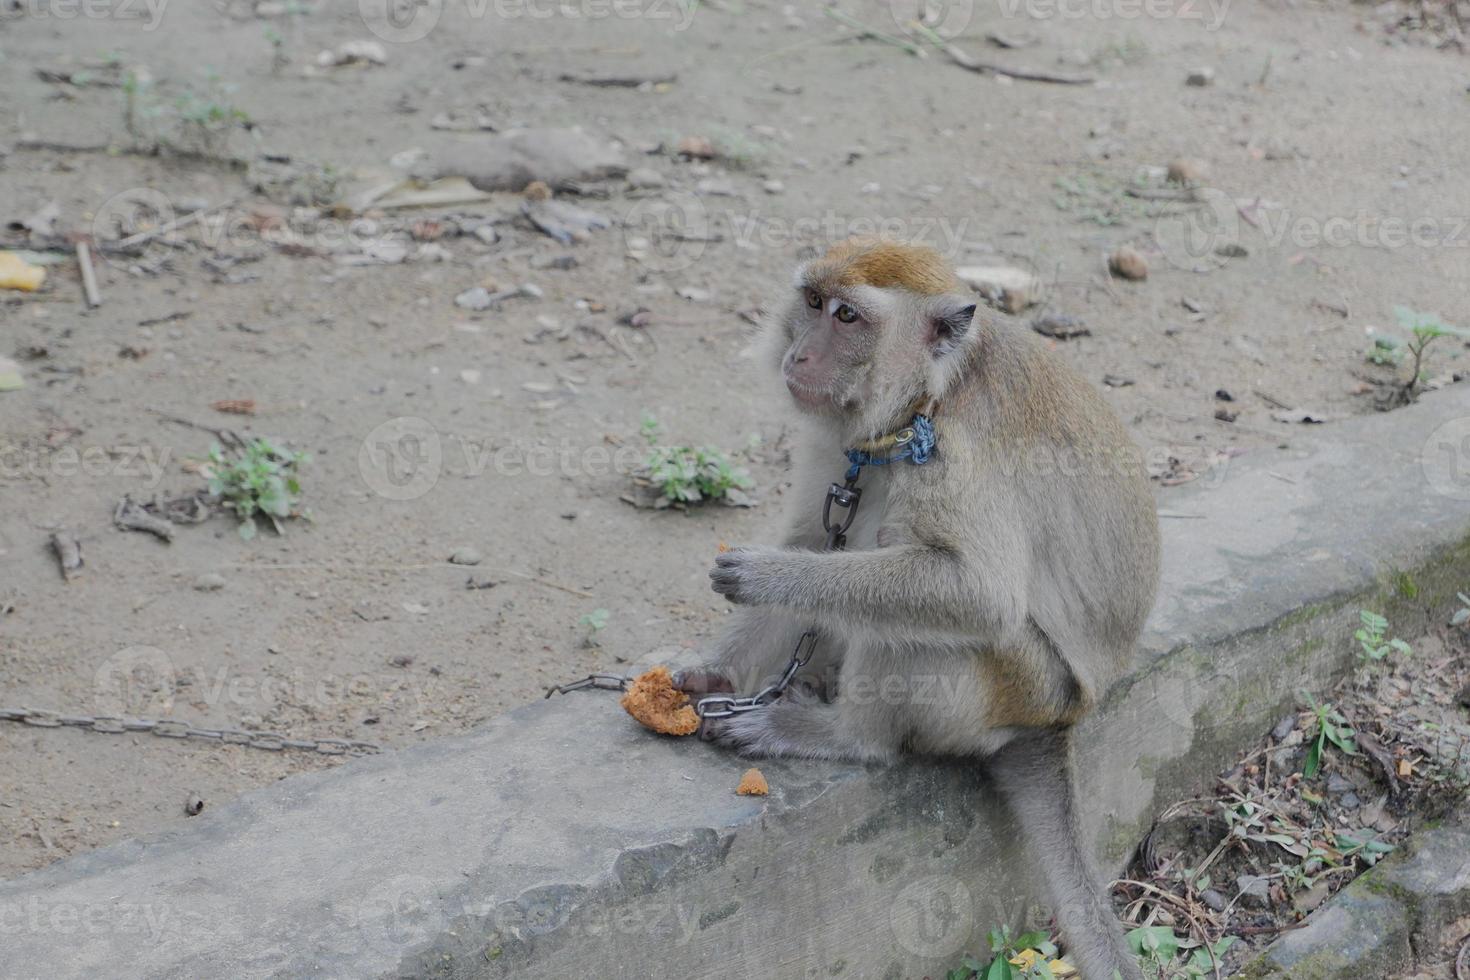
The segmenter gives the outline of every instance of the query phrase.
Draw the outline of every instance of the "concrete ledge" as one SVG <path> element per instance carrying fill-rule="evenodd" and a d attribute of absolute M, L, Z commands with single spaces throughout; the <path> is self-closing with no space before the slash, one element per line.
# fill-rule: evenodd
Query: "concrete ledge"
<path fill-rule="evenodd" d="M 982 943 L 988 927 L 1042 916 L 1012 828 L 973 767 L 922 762 L 890 771 L 817 764 L 765 764 L 773 795 L 764 801 L 732 795 L 744 763 L 699 743 L 649 738 L 623 715 L 612 696 L 588 694 L 527 706 L 476 732 L 276 784 L 209 812 L 178 830 L 109 847 L 0 884 L 0 946 L 5 977 L 476 977 L 933 976 Z M 1470 390 L 1450 389 L 1394 414 L 1323 428 L 1281 428 L 1292 448 L 1234 460 L 1216 486 L 1199 483 L 1164 496 L 1165 539 L 1164 582 L 1137 671 L 1082 728 L 1078 759 L 1088 832 L 1109 864 L 1125 858 L 1160 803 L 1191 792 L 1273 721 L 1298 690 L 1324 687 L 1348 669 L 1358 605 L 1371 603 L 1405 633 L 1446 612 L 1470 570 L 1470 481 L 1458 483 L 1470 421 Z"/>

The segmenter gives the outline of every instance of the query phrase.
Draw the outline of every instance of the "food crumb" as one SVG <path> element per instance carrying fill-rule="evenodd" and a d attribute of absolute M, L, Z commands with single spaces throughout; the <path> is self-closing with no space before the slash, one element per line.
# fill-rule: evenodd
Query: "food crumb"
<path fill-rule="evenodd" d="M 747 796 L 767 796 L 769 792 L 768 782 L 759 769 L 750 767 L 743 775 L 736 791 L 738 795 Z"/>

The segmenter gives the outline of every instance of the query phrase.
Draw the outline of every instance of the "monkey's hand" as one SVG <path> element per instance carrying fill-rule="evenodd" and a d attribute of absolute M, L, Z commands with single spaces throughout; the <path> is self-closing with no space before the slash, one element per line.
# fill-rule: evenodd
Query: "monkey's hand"
<path fill-rule="evenodd" d="M 764 547 L 732 549 L 718 556 L 710 575 L 713 590 L 736 604 L 762 605 L 775 603 L 781 574 L 781 562 L 784 554 L 780 549 Z"/>

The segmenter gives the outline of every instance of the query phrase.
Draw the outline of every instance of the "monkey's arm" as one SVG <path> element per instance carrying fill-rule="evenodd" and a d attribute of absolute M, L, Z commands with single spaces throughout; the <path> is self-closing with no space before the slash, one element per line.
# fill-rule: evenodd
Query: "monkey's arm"
<path fill-rule="evenodd" d="M 959 632 L 997 643 L 1020 634 L 1026 625 L 1025 571 L 1015 559 L 992 563 L 968 559 L 956 552 L 916 542 L 856 552 L 814 552 L 773 548 L 736 549 L 719 556 L 711 573 L 713 588 L 737 604 L 780 607 L 875 628 L 917 626 Z M 1021 555 L 1020 547 L 998 547 L 999 554 Z"/>

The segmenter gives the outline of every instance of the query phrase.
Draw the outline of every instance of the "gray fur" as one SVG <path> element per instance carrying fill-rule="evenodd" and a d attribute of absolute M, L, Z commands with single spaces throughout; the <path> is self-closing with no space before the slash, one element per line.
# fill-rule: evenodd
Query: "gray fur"
<path fill-rule="evenodd" d="M 747 694 L 780 674 L 801 632 L 815 623 L 822 635 L 809 685 L 831 698 L 795 693 L 760 711 L 708 723 L 707 736 L 752 755 L 895 762 L 906 751 L 988 758 L 1048 876 L 1070 954 L 1087 980 L 1140 977 L 1076 831 L 1064 733 L 1125 670 L 1153 601 L 1158 572 L 1158 530 L 1152 497 L 1138 453 L 1116 416 L 1095 390 L 1015 324 L 977 315 L 967 330 L 934 330 L 933 311 L 964 309 L 965 297 L 919 297 L 894 288 L 879 305 L 894 317 L 821 350 L 833 364 L 829 405 L 805 405 L 810 429 L 794 457 L 792 512 L 780 545 L 736 549 L 720 556 L 711 575 L 714 588 L 739 606 L 709 668 Z M 896 430 L 919 398 L 937 396 L 937 450 L 929 464 L 871 467 L 864 473 L 858 518 L 843 552 L 824 552 L 820 513 L 826 486 L 843 475 L 845 446 Z M 802 294 L 776 327 L 774 350 L 785 370 L 824 326 Z M 873 309 L 872 287 L 864 286 L 863 309 Z"/>

